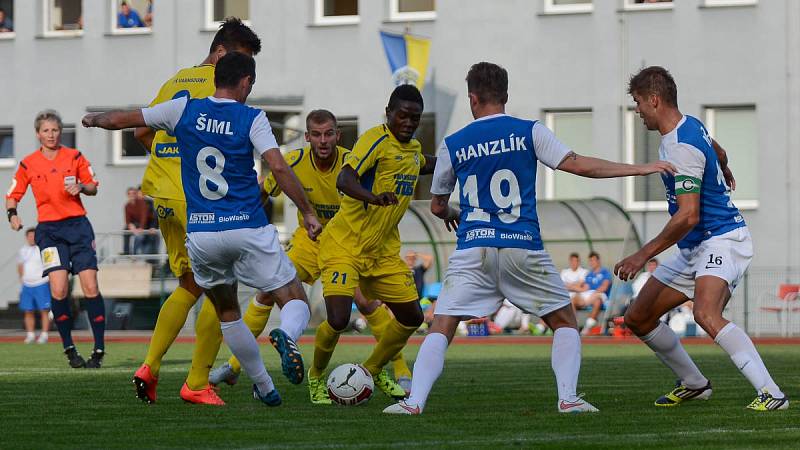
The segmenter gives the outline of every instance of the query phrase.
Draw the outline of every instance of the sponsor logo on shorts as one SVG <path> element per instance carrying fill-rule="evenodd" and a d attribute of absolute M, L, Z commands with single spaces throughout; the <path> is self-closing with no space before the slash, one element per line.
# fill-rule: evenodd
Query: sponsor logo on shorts
<path fill-rule="evenodd" d="M 215 215 L 212 211 L 212 213 L 191 213 L 189 220 L 189 224 L 211 224 L 215 223 Z"/>
<path fill-rule="evenodd" d="M 165 219 L 171 216 L 175 216 L 173 208 L 164 207 L 163 205 L 159 205 L 156 209 L 157 216 L 161 219 Z"/>
<path fill-rule="evenodd" d="M 249 214 L 245 212 L 240 212 L 237 214 L 226 216 L 221 216 L 217 219 L 219 223 L 233 222 L 246 221 L 250 220 Z"/>
<path fill-rule="evenodd" d="M 495 230 L 487 228 L 476 228 L 478 229 L 468 230 L 465 239 L 466 243 L 467 242 L 477 239 L 494 239 L 496 236 Z"/>

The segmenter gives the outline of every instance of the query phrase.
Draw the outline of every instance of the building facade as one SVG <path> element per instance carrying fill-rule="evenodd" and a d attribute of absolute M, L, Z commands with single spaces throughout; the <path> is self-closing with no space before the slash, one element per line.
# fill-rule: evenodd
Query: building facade
<path fill-rule="evenodd" d="M 381 122 L 393 83 L 378 31 L 407 32 L 432 39 L 424 92 L 426 114 L 419 134 L 427 153 L 434 153 L 440 139 L 471 121 L 464 76 L 472 63 L 487 60 L 504 66 L 510 72 L 509 114 L 541 119 L 578 153 L 620 161 L 641 162 L 656 159 L 659 135 L 645 131 L 626 92 L 628 77 L 644 65 L 665 65 L 677 79 L 680 110 L 704 120 L 713 136 L 728 150 L 738 187 L 732 196 L 752 229 L 756 249 L 754 266 L 800 267 L 800 141 L 800 31 L 800 2 L 785 0 L 685 0 L 647 4 L 632 0 L 283 0 L 191 0 L 157 1 L 151 12 L 152 26 L 120 28 L 120 2 L 109 0 L 0 0 L 0 6 L 13 21 L 13 31 L 0 32 L 0 179 L 10 182 L 18 160 L 38 147 L 33 128 L 33 116 L 44 108 L 58 109 L 67 125 L 65 144 L 73 144 L 91 160 L 100 180 L 99 195 L 84 200 L 97 233 L 122 230 L 126 187 L 138 185 L 148 157 L 127 132 L 80 129 L 79 122 L 85 112 L 145 105 L 153 98 L 161 84 L 180 68 L 200 63 L 207 54 L 219 19 L 232 14 L 246 18 L 262 39 L 263 50 L 257 57 L 257 77 L 250 103 L 266 110 L 280 141 L 288 147 L 302 144 L 303 116 L 314 108 L 329 108 L 341 118 L 346 144 L 353 143 L 357 134 Z M 539 169 L 539 196 L 550 199 L 608 197 L 625 207 L 643 238 L 654 237 L 668 218 L 660 179 L 592 181 Z M 4 265 L 0 274 L 0 287 L 12 293 L 15 281 L 14 252 L 23 242 L 22 234 L 0 228 Z M 34 200 L 29 193 L 18 208 L 25 225 L 35 225 Z M 152 4 L 145 0 L 128 1 L 143 19 Z M 607 255 L 606 263 L 611 264 L 623 255 Z"/>

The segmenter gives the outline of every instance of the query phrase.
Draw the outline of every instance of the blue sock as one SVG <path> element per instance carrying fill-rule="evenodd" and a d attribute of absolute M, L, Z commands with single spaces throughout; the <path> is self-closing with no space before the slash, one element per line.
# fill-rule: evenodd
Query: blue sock
<path fill-rule="evenodd" d="M 89 318 L 89 322 L 93 333 L 95 344 L 94 348 L 97 350 L 104 350 L 105 315 L 105 308 L 102 296 L 99 293 L 98 296 L 93 298 L 86 298 L 84 304 L 87 313 Z"/>
<path fill-rule="evenodd" d="M 65 349 L 74 345 L 71 334 L 73 323 L 73 318 L 71 310 L 69 297 L 62 299 L 52 298 L 51 307 L 55 323 Z"/>

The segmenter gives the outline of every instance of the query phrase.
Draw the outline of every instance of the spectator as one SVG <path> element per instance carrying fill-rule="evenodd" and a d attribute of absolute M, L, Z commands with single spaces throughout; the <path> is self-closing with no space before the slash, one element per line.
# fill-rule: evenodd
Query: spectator
<path fill-rule="evenodd" d="M 636 298 L 648 279 L 652 276 L 652 274 L 658 266 L 658 261 L 655 257 L 647 262 L 646 266 L 646 270 L 638 275 L 632 283 L 633 300 Z"/>
<path fill-rule="evenodd" d="M 40 311 L 42 331 L 37 342 L 43 344 L 48 341 L 49 319 L 49 312 L 51 305 L 51 298 L 49 282 L 47 277 L 42 276 L 43 266 L 39 249 L 35 242 L 35 228 L 28 228 L 25 235 L 26 243 L 19 251 L 17 261 L 18 272 L 22 285 L 19 307 L 24 313 L 24 321 L 26 332 L 26 337 L 24 341 L 27 345 L 35 340 L 35 311 Z"/>
<path fill-rule="evenodd" d="M 0 32 L 12 32 L 14 31 L 13 27 L 13 23 L 11 19 L 7 15 L 6 11 L 0 7 Z"/>
<path fill-rule="evenodd" d="M 34 125 L 41 147 L 20 161 L 10 189 L 6 196 L 7 216 L 12 230 L 17 231 L 23 227 L 22 222 L 17 213 L 17 207 L 30 185 L 35 198 L 39 223 L 35 233 L 36 244 L 41 248 L 41 256 L 45 275 L 49 277 L 52 300 L 51 304 L 55 322 L 62 340 L 64 351 L 72 368 L 100 368 L 104 354 L 105 310 L 104 302 L 97 285 L 97 258 L 94 246 L 94 233 L 81 200 L 80 195 L 96 196 L 98 183 L 87 159 L 76 149 L 64 147 L 61 143 L 62 121 L 58 113 L 52 110 L 45 110 L 36 115 Z M 88 363 L 79 354 L 72 341 L 73 314 L 69 299 L 69 273 L 78 276 L 85 299 L 84 303 L 94 337 L 95 347 Z"/>
<path fill-rule="evenodd" d="M 118 28 L 130 28 L 145 27 L 146 25 L 141 19 L 139 15 L 136 10 L 132 9 L 127 3 L 128 2 L 123 1 L 120 5 L 120 11 L 118 14 Z"/>
<path fill-rule="evenodd" d="M 147 8 L 147 11 L 143 19 L 143 21 L 146 27 L 152 27 L 153 17 L 153 4 L 152 0 L 149 0 Z"/>
<path fill-rule="evenodd" d="M 425 287 L 424 276 L 425 272 L 431 267 L 433 260 L 432 255 L 416 252 L 410 249 L 405 255 L 405 260 L 408 266 L 412 271 L 414 280 L 419 297 L 422 298 L 423 292 Z"/>
<path fill-rule="evenodd" d="M 577 309 L 591 309 L 590 315 L 586 320 L 582 333 L 588 335 L 592 328 L 597 325 L 597 319 L 610 292 L 612 276 L 609 270 L 601 266 L 600 255 L 592 251 L 589 255 L 590 272 L 585 276 L 586 290 L 576 295 L 572 298 L 573 306 Z"/>
<path fill-rule="evenodd" d="M 142 222 L 143 236 L 141 247 L 133 252 L 137 254 L 154 254 L 158 253 L 159 244 L 158 223 L 156 217 L 153 200 L 145 196 L 140 185 L 136 191 L 138 201 L 144 202 L 144 209 L 146 213 Z"/>
<path fill-rule="evenodd" d="M 568 267 L 561 271 L 560 276 L 568 291 L 571 299 L 580 294 L 589 290 L 584 280 L 589 271 L 580 265 L 580 255 L 574 252 L 569 255 Z M 533 334 L 538 336 L 543 335 L 548 331 L 545 322 L 540 320 L 532 331 Z"/>

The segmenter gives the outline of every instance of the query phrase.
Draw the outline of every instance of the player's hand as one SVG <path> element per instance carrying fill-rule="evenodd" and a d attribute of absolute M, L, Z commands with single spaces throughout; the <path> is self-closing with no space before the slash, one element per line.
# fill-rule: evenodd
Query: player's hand
<path fill-rule="evenodd" d="M 729 167 L 730 166 L 726 166 L 722 168 L 723 175 L 727 185 L 730 187 L 731 191 L 735 191 L 736 187 L 736 181 Z"/>
<path fill-rule="evenodd" d="M 648 175 L 656 173 L 663 175 L 674 175 L 677 171 L 674 165 L 666 161 L 656 161 L 651 163 L 640 165 L 641 171 L 639 175 Z"/>
<path fill-rule="evenodd" d="M 398 204 L 398 200 L 396 196 L 393 192 L 385 192 L 378 194 L 376 194 L 374 199 L 369 203 L 380 206 L 385 206 L 394 205 Z"/>
<path fill-rule="evenodd" d="M 322 226 L 315 215 L 312 213 L 310 214 L 304 214 L 303 218 L 304 226 L 310 239 L 315 242 L 322 231 Z"/>
<path fill-rule="evenodd" d="M 10 220 L 10 226 L 13 231 L 19 231 L 23 226 L 22 222 L 18 215 L 13 215 Z"/>
<path fill-rule="evenodd" d="M 90 113 L 85 115 L 82 119 L 82 125 L 87 128 L 94 127 L 96 127 L 96 123 L 95 118 L 101 114 L 102 113 Z"/>
<path fill-rule="evenodd" d="M 77 196 L 82 191 L 83 187 L 81 184 L 77 183 L 73 184 L 71 184 L 65 187 L 66 192 L 73 196 Z"/>
<path fill-rule="evenodd" d="M 456 232 L 458 227 L 460 223 L 460 216 L 459 212 L 451 208 L 449 216 L 444 220 L 446 227 L 449 232 Z"/>
<path fill-rule="evenodd" d="M 641 255 L 639 251 L 617 263 L 614 268 L 614 272 L 621 280 L 626 281 L 633 279 L 643 268 L 648 259 L 645 255 Z"/>

